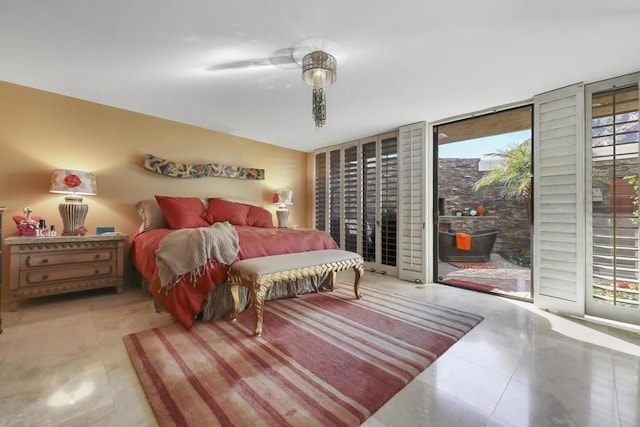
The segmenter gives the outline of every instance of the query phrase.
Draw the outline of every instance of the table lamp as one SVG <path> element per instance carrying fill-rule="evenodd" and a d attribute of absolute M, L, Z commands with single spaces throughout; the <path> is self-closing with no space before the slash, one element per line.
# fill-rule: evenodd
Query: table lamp
<path fill-rule="evenodd" d="M 293 194 L 292 190 L 281 190 L 273 192 L 273 204 L 279 204 L 277 211 L 276 209 L 276 214 L 279 228 L 287 228 L 287 224 L 289 213 L 287 205 L 293 205 Z"/>
<path fill-rule="evenodd" d="M 68 194 L 65 197 L 65 202 L 59 204 L 59 210 L 63 223 L 63 230 L 62 235 L 84 235 L 87 231 L 84 223 L 88 209 L 88 205 L 83 202 L 82 195 L 97 195 L 97 189 L 95 174 L 89 172 L 61 169 L 53 171 L 50 184 L 50 192 L 55 193 Z"/>

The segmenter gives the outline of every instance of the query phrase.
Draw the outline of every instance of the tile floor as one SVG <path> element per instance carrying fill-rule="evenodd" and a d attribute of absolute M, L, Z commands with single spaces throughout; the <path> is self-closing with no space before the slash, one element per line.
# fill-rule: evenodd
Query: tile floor
<path fill-rule="evenodd" d="M 443 285 L 418 285 L 367 272 L 363 285 L 384 287 L 416 298 L 483 315 L 485 319 L 432 365 L 365 422 L 365 426 L 598 426 L 640 426 L 640 335 L 558 316 L 537 310 L 530 304 Z M 108 289 L 25 301 L 17 312 L 3 312 L 4 332 L 0 337 L 0 426 L 138 426 L 157 425 L 122 343 L 122 335 L 170 323 L 169 315 L 155 313 L 151 299 L 135 288 L 118 295 Z"/>

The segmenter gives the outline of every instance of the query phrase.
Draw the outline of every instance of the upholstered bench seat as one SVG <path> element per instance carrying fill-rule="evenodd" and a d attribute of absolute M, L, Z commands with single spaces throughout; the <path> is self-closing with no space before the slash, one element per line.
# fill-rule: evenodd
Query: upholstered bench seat
<path fill-rule="evenodd" d="M 261 335 L 263 323 L 263 308 L 265 295 L 274 282 L 289 281 L 307 277 L 316 277 L 330 272 L 331 290 L 335 287 L 335 276 L 337 272 L 351 269 L 355 271 L 354 286 L 354 292 L 357 299 L 361 298 L 359 284 L 364 268 L 363 258 L 359 254 L 347 251 L 334 249 L 278 255 L 241 260 L 231 266 L 228 275 L 231 285 L 231 290 L 234 302 L 234 311 L 230 320 L 236 320 L 239 310 L 238 286 L 242 285 L 249 288 L 256 318 L 254 330 L 255 337 Z"/>

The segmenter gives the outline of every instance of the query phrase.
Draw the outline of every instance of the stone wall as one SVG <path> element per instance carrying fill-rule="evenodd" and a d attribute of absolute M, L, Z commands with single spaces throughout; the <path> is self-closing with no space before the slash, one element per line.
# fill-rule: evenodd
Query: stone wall
<path fill-rule="evenodd" d="M 486 187 L 476 192 L 472 186 L 482 177 L 484 172 L 478 172 L 478 164 L 480 159 L 471 159 L 439 159 L 438 172 L 438 197 L 443 200 L 444 217 L 440 218 L 441 227 L 446 227 L 447 222 L 455 231 L 471 231 L 488 228 L 495 228 L 499 230 L 493 252 L 498 253 L 507 259 L 516 255 L 518 250 L 530 250 L 531 228 L 526 206 L 524 202 L 520 200 L 500 198 L 500 187 Z M 455 218 L 455 212 L 465 208 L 476 209 L 480 203 L 486 208 L 485 219 Z"/>

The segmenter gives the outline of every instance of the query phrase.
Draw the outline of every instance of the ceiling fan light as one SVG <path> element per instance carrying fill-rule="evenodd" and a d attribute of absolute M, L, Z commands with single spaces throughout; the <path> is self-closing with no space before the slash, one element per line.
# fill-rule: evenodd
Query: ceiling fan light
<path fill-rule="evenodd" d="M 337 76 L 336 72 L 337 64 L 335 57 L 323 51 L 314 51 L 304 56 L 302 63 L 302 74 L 304 82 L 317 88 L 327 86 L 333 84 L 336 80 Z"/>
<path fill-rule="evenodd" d="M 336 72 L 337 63 L 335 57 L 323 51 L 313 51 L 303 57 L 302 64 L 302 75 L 304 82 L 314 87 L 312 101 L 312 113 L 317 131 L 325 124 L 326 118 L 326 96 L 323 88 L 334 83 L 337 77 Z"/>

